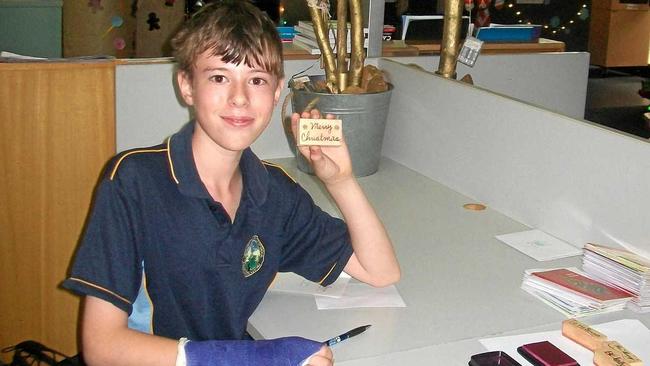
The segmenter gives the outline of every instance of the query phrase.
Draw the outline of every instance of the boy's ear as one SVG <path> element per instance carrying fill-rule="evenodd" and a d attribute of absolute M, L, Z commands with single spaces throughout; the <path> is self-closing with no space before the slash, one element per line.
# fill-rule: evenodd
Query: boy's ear
<path fill-rule="evenodd" d="M 187 73 L 183 71 L 177 71 L 177 81 L 181 95 L 183 99 L 187 105 L 193 105 L 193 91 L 191 79 Z"/>
<path fill-rule="evenodd" d="M 283 87 L 285 79 L 283 78 L 279 80 L 278 83 L 275 93 L 274 98 L 274 103 L 277 105 L 279 101 Z"/>

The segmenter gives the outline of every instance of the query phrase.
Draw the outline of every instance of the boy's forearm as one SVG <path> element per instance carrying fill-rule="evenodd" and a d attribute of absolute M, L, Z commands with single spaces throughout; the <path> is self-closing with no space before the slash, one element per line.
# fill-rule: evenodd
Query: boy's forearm
<path fill-rule="evenodd" d="M 86 363 L 91 366 L 114 365 L 131 365 L 146 366 L 150 365 L 163 366 L 174 366 L 176 362 L 177 349 L 178 341 L 129 329 L 127 325 L 128 317 L 126 313 L 106 301 L 87 295 L 84 301 L 84 309 L 81 329 L 82 349 Z"/>
<path fill-rule="evenodd" d="M 375 286 L 385 286 L 397 282 L 400 276 L 400 269 L 393 248 L 392 244 L 383 224 L 355 178 L 351 178 L 332 184 L 325 184 L 326 188 L 336 203 L 348 226 L 351 238 L 355 256 L 361 267 L 360 273 L 348 273 L 362 281 Z"/>
<path fill-rule="evenodd" d="M 178 341 L 148 334 L 129 329 L 125 329 L 107 337 L 102 340 L 97 340 L 93 345 L 89 344 L 84 344 L 83 350 L 86 363 L 91 366 L 110 365 L 166 366 L 175 366 L 176 360 Z"/>

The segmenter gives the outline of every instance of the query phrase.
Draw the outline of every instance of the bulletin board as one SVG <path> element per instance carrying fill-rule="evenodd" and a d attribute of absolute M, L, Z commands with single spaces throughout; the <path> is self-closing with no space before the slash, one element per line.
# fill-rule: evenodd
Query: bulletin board
<path fill-rule="evenodd" d="M 106 55 L 118 58 L 147 57 L 155 57 L 170 56 L 169 40 L 185 19 L 185 2 L 180 0 L 91 0 L 87 1 L 64 1 L 63 10 L 63 49 L 64 57 Z"/>
<path fill-rule="evenodd" d="M 107 55 L 119 58 L 128 58 L 134 55 L 133 43 L 135 26 L 135 15 L 132 11 L 132 2 L 123 0 L 91 0 L 89 1 L 64 1 L 63 8 L 63 53 L 64 57 Z"/>

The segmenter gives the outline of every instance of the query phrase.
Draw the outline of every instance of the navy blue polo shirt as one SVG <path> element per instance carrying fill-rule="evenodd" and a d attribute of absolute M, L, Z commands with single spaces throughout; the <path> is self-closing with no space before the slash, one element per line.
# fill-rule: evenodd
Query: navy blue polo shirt
<path fill-rule="evenodd" d="M 259 160 L 250 149 L 244 150 L 240 163 L 243 180 L 243 193 L 233 223 L 219 202 L 213 200 L 200 179 L 194 163 L 191 145 L 194 123 L 190 122 L 163 144 L 153 147 L 122 152 L 111 160 L 97 189 L 93 206 L 81 244 L 76 254 L 70 276 L 63 284 L 68 289 L 108 301 L 129 314 L 129 327 L 171 338 L 187 337 L 196 340 L 242 338 L 249 317 L 258 305 L 277 272 L 294 272 L 312 281 L 327 285 L 333 282 L 343 269 L 352 253 L 348 231 L 344 221 L 330 216 L 315 205 L 310 196 L 279 167 Z M 253 262 L 247 260 L 252 252 L 258 255 Z"/>

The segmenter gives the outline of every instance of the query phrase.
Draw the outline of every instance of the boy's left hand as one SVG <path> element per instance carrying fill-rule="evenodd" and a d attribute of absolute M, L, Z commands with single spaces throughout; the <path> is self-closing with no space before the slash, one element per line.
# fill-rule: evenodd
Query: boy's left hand
<path fill-rule="evenodd" d="M 340 146 L 297 146 L 298 150 L 307 160 L 313 168 L 314 172 L 326 185 L 340 182 L 349 178 L 353 177 L 352 166 L 349 151 L 344 136 Z M 297 134 L 298 122 L 300 118 L 307 118 L 318 119 L 322 118 L 319 110 L 313 109 L 311 111 L 300 114 L 294 112 L 291 117 L 291 125 L 294 138 L 297 144 Z M 330 119 L 335 119 L 333 115 L 327 114 L 325 118 Z"/>

